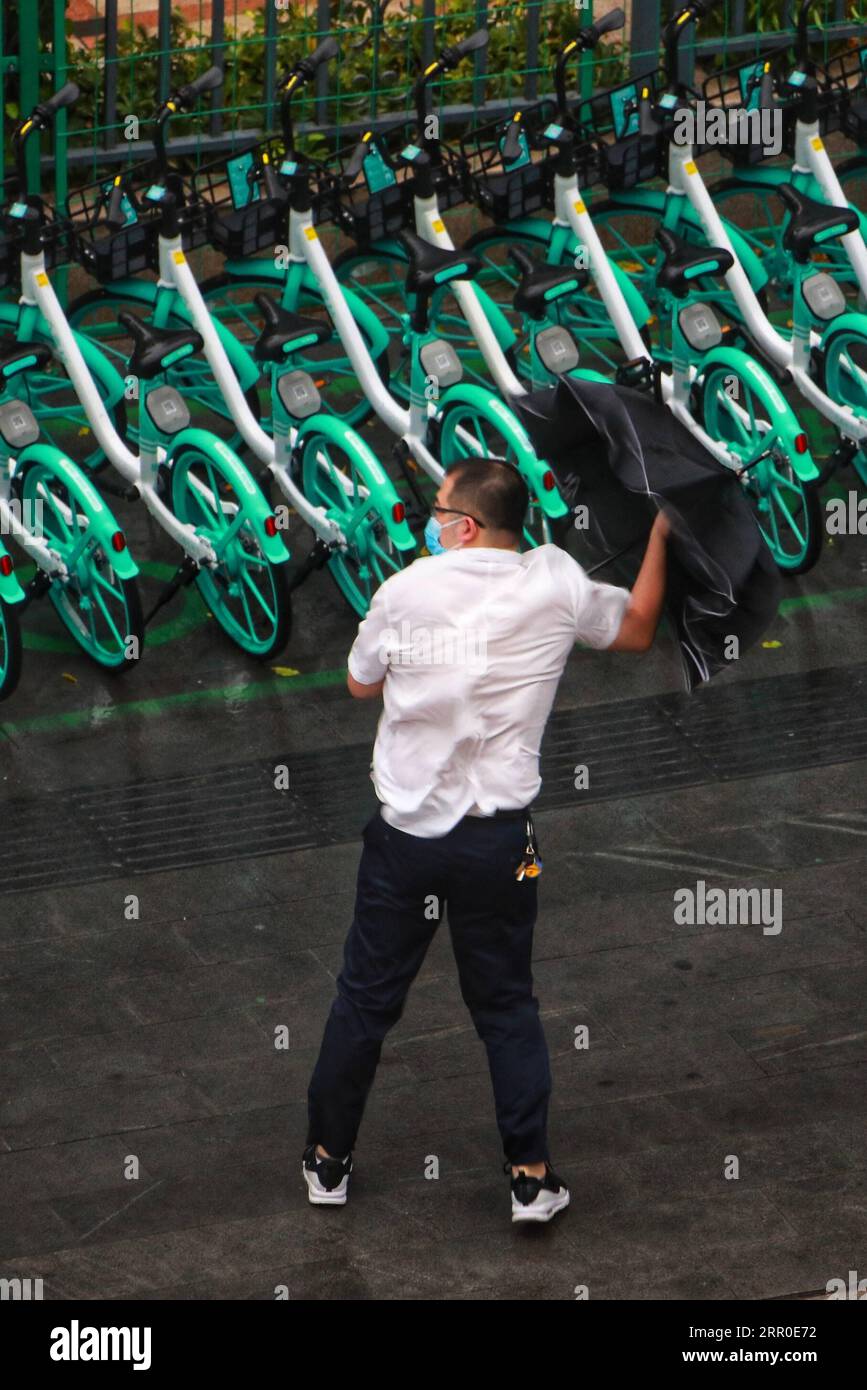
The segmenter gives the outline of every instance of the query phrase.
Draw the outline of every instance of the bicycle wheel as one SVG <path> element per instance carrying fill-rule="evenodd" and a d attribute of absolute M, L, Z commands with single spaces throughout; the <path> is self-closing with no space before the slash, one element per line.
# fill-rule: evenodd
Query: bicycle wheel
<path fill-rule="evenodd" d="M 339 443 L 326 434 L 314 431 L 303 439 L 300 456 L 301 477 L 304 494 L 314 506 L 324 507 L 328 516 L 339 524 L 348 541 L 346 548 L 333 554 L 327 566 L 337 586 L 355 613 L 362 617 L 366 614 L 375 591 L 384 580 L 404 567 L 404 552 L 396 547 L 374 502 L 364 464 L 345 443 Z"/>
<path fill-rule="evenodd" d="M 264 660 L 272 657 L 285 646 L 291 631 L 291 603 L 285 563 L 274 564 L 265 557 L 253 526 L 246 518 L 238 523 L 238 504 L 232 486 L 233 476 L 218 457 L 205 452 L 194 444 L 182 445 L 172 463 L 170 473 L 170 494 L 173 511 L 180 521 L 191 526 L 216 549 L 219 559 L 214 567 L 201 567 L 195 581 L 208 609 L 229 638 L 246 653 Z"/>
<path fill-rule="evenodd" d="M 73 326 L 97 345 L 119 373 L 125 378 L 134 345 L 129 333 L 117 320 L 121 311 L 150 316 L 149 307 L 136 298 L 108 290 L 95 290 L 82 295 L 69 307 L 68 316 Z M 238 454 L 243 454 L 247 446 L 233 419 L 227 403 L 215 380 L 207 359 L 200 353 L 181 360 L 166 372 L 165 380 L 181 393 L 190 408 L 193 424 L 218 435 Z M 254 385 L 243 394 L 246 402 L 256 421 L 261 419 L 261 405 L 258 387 Z M 190 328 L 188 320 L 171 310 L 165 326 L 174 330 Z M 134 451 L 138 446 L 138 427 L 131 424 L 126 434 Z"/>
<path fill-rule="evenodd" d="M 823 345 L 823 350 L 819 360 L 821 364 L 821 386 L 834 401 L 851 407 L 862 419 L 867 420 L 867 339 L 856 331 L 842 329 L 836 333 L 832 331 Z M 861 482 L 867 485 L 867 462 L 865 451 L 861 448 L 852 462 Z"/>
<path fill-rule="evenodd" d="M 19 620 L 15 608 L 17 607 L 0 598 L 0 702 L 10 697 L 19 682 L 22 663 L 22 644 Z"/>
<path fill-rule="evenodd" d="M 34 339 L 52 348 L 54 356 L 44 368 L 30 370 L 19 377 L 15 386 L 15 396 L 27 403 L 39 422 L 42 442 L 54 446 L 88 471 L 95 471 L 106 464 L 106 458 L 49 333 L 38 327 L 33 334 Z M 104 354 L 88 364 L 97 389 L 117 433 L 122 438 L 127 438 L 127 417 L 122 387 L 113 386 L 109 378 L 110 355 Z"/>
<path fill-rule="evenodd" d="M 671 333 L 668 313 L 659 313 L 664 304 L 657 288 L 657 260 L 662 254 L 654 239 L 656 230 L 661 224 L 655 213 L 645 208 L 610 202 L 592 208 L 593 222 L 607 255 L 631 279 L 646 301 L 656 310 L 657 316 L 651 323 L 655 356 L 664 362 L 671 359 Z M 743 318 L 735 297 L 727 287 L 719 288 L 720 281 L 713 281 L 702 293 L 704 299 L 715 307 L 724 318 L 740 323 Z M 706 247 L 707 240 L 702 229 L 684 219 L 678 224 L 677 233 L 686 241 Z M 768 300 L 766 288 L 756 293 L 761 307 L 766 310 Z"/>
<path fill-rule="evenodd" d="M 95 523 L 96 511 L 87 493 L 93 485 L 77 486 L 45 463 L 34 461 L 23 465 L 20 487 L 26 515 L 39 517 L 43 539 L 62 558 L 67 570 L 66 576 L 50 575 L 49 596 L 61 620 L 85 653 L 101 667 L 122 672 L 139 662 L 144 643 L 144 624 L 137 580 L 118 576 Z M 118 550 L 126 549 L 123 533 L 111 519 L 108 523 L 118 540 Z"/>
<path fill-rule="evenodd" d="M 723 443 L 743 461 L 742 481 L 754 505 L 759 526 L 779 569 L 788 574 L 805 573 L 817 562 L 823 542 L 823 518 L 817 491 L 800 481 L 784 449 L 773 405 L 766 401 L 749 379 L 727 364 L 711 366 L 700 380 L 694 396 L 698 421 L 711 437 Z"/>
<path fill-rule="evenodd" d="M 460 459 L 471 457 L 499 458 L 518 466 L 520 461 L 512 442 L 497 425 L 494 416 L 490 417 L 464 401 L 446 401 L 439 416 L 439 456 L 442 467 L 446 470 Z M 530 548 L 553 541 L 552 525 L 541 507 L 538 498 L 531 489 L 530 502 L 523 533 L 524 545 Z M 438 485 L 429 479 L 427 491 L 432 503 Z"/>
<path fill-rule="evenodd" d="M 867 211 L 867 153 L 859 153 L 847 160 L 842 164 L 836 166 L 837 177 L 851 205 L 863 212 Z"/>
<path fill-rule="evenodd" d="M 313 377 L 322 395 L 322 409 L 350 426 L 357 426 L 372 416 L 372 408 L 362 393 L 356 374 L 336 333 L 331 339 L 293 354 L 293 365 Z M 205 281 L 200 288 L 211 315 L 225 326 L 251 353 L 262 327 L 262 316 L 254 302 L 255 295 L 264 292 L 275 294 L 274 277 L 257 276 L 254 263 L 242 279 L 235 279 L 224 273 Z M 320 290 L 303 287 L 296 311 L 303 316 L 331 321 Z M 374 361 L 383 383 L 388 387 L 389 375 L 388 353 L 384 350 Z M 270 430 L 270 419 L 263 414 L 263 429 Z"/>

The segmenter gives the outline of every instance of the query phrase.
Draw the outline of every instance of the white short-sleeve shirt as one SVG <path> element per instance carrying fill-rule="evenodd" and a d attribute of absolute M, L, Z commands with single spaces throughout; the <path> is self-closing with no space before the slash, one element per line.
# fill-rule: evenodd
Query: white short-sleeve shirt
<path fill-rule="evenodd" d="M 528 806 L 540 791 L 539 752 L 544 729 L 570 651 L 576 642 L 602 650 L 616 639 L 630 597 L 626 589 L 594 582 L 564 550 L 550 544 L 524 552 L 482 547 L 452 549 L 441 555 L 421 558 L 388 579 L 377 591 L 348 657 L 348 671 L 359 683 L 374 684 L 385 679 L 382 710 L 374 748 L 372 775 L 384 818 L 398 829 L 426 838 L 445 836 L 464 815 Z"/>

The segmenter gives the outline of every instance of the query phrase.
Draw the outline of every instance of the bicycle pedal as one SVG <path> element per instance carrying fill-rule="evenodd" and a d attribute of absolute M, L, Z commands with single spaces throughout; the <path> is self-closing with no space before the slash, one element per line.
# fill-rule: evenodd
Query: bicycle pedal
<path fill-rule="evenodd" d="M 25 605 L 44 596 L 50 588 L 52 580 L 50 575 L 41 570 L 37 570 L 33 577 L 25 587 Z"/>

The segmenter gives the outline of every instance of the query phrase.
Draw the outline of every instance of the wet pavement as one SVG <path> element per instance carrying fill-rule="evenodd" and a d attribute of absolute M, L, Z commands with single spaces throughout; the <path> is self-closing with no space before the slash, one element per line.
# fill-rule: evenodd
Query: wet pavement
<path fill-rule="evenodd" d="M 441 930 L 384 1053 L 358 1146 L 349 1206 L 338 1211 L 309 1208 L 300 1169 L 307 1088 L 350 919 L 361 828 L 373 804 L 367 771 L 378 710 L 348 698 L 343 674 L 356 623 L 326 572 L 315 574 L 295 596 L 293 636 L 275 669 L 245 660 L 225 640 L 188 589 L 155 622 L 142 665 L 117 677 L 98 672 L 68 644 L 48 604 L 27 611 L 24 679 L 0 711 L 5 873 L 0 891 L 0 1006 L 3 1090 L 0 1112 L 0 1277 L 43 1277 L 46 1297 L 272 1298 L 279 1284 L 294 1298 L 570 1298 L 585 1283 L 592 1298 L 767 1298 L 814 1290 L 864 1264 L 867 1112 L 867 924 L 863 887 L 867 840 L 867 552 L 861 537 L 834 537 L 812 574 L 792 581 L 766 641 L 706 689 L 684 697 L 673 645 L 665 633 L 647 658 L 575 651 L 563 680 L 545 752 L 546 787 L 538 822 L 544 864 L 534 972 L 555 1075 L 550 1128 L 553 1162 L 572 1187 L 572 1209 L 548 1230 L 513 1230 L 484 1052 L 461 1001 L 446 930 Z M 675 923 L 672 893 L 697 884 L 782 891 L 783 930 Z M 145 606 L 174 568 L 175 554 L 142 511 L 115 504 L 145 574 Z M 298 526 L 288 536 L 296 563 L 307 551 Z M 575 789 L 574 768 L 589 765 L 590 788 Z M 288 789 L 274 790 L 274 770 L 288 768 Z M 589 1028 L 589 1047 L 574 1046 L 579 1027 Z"/>

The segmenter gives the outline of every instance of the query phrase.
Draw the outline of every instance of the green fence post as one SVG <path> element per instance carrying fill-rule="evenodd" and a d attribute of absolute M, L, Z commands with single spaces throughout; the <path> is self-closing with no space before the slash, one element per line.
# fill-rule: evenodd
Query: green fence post
<path fill-rule="evenodd" d="M 34 2 L 19 6 L 19 88 L 20 118 L 29 113 L 40 99 L 39 6 Z M 26 166 L 29 190 L 35 193 L 40 190 L 40 169 L 38 140 L 30 139 L 26 151 Z"/>
<path fill-rule="evenodd" d="M 594 54 L 592 50 L 582 52 L 579 61 L 579 76 L 578 89 L 581 100 L 583 101 L 591 96 L 593 91 Z M 580 22 L 580 28 L 587 28 L 592 22 L 593 16 L 592 12 L 593 8 L 592 0 L 586 0 L 579 10 Z"/>
<path fill-rule="evenodd" d="M 64 109 L 57 113 L 54 120 L 54 204 L 60 216 L 64 215 L 68 188 L 67 167 L 68 145 L 68 111 Z M 53 61 L 53 90 L 58 90 L 67 80 L 67 63 L 65 13 L 66 7 L 65 0 L 54 0 L 53 7 L 52 53 Z M 65 266 L 56 270 L 55 285 L 62 304 L 66 305 L 68 285 L 68 271 Z"/>

